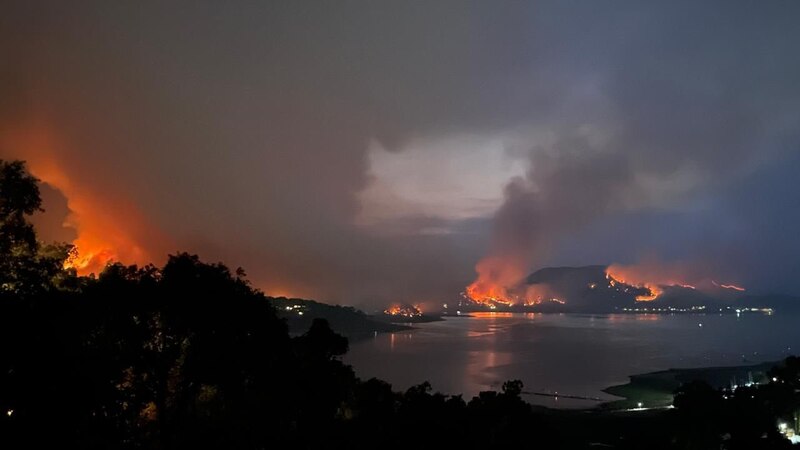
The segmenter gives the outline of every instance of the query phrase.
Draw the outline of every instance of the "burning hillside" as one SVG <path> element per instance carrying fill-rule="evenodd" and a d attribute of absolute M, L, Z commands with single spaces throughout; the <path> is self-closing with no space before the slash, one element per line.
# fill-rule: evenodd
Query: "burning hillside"
<path fill-rule="evenodd" d="M 672 276 L 666 276 L 647 278 L 633 268 L 616 265 L 606 266 L 596 266 L 543 268 L 528 276 L 508 285 L 497 285 L 480 278 L 465 290 L 463 304 L 478 309 L 502 309 L 546 311 L 600 312 L 637 308 L 645 304 L 660 306 L 668 305 L 683 308 L 695 305 L 715 306 L 732 299 L 731 295 L 741 294 L 739 286 L 705 282 L 692 284 Z"/>
<path fill-rule="evenodd" d="M 11 150 L 15 154 L 24 155 L 31 173 L 41 181 L 60 193 L 66 201 L 69 214 L 62 219 L 64 228 L 73 229 L 77 237 L 71 242 L 75 247 L 75 251 L 64 266 L 75 269 L 80 276 L 99 272 L 110 262 L 119 261 L 129 264 L 133 263 L 144 264 L 156 260 L 153 255 L 163 253 L 165 238 L 147 219 L 123 186 L 100 185 L 99 176 L 82 176 L 77 174 L 89 172 L 78 166 L 76 160 L 65 157 L 69 152 L 68 145 L 57 137 L 51 127 L 38 124 L 6 129 L 0 135 L 0 147 Z M 43 208 L 48 209 L 49 205 L 45 204 Z"/>
<path fill-rule="evenodd" d="M 391 316 L 397 316 L 409 318 L 419 317 L 422 316 L 422 311 L 418 306 L 414 305 L 401 305 L 397 304 L 391 306 L 385 310 L 384 309 L 384 314 Z"/>

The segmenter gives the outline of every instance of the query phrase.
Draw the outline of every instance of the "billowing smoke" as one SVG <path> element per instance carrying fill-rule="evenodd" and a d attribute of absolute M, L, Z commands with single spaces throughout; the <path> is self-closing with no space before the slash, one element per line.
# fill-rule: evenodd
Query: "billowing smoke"
<path fill-rule="evenodd" d="M 309 6 L 296 2 L 266 2 L 237 5 L 189 2 L 40 2 L 4 1 L 0 35 L 0 158 L 28 160 L 31 170 L 60 194 L 61 203 L 44 206 L 68 225 L 47 239 L 74 237 L 87 257 L 87 271 L 109 257 L 137 263 L 162 262 L 166 253 L 184 250 L 246 269 L 254 283 L 268 292 L 384 308 L 389 302 L 440 304 L 456 296 L 471 279 L 478 259 L 482 290 L 497 288 L 496 297 L 535 267 L 551 264 L 633 263 L 640 248 L 661 255 L 669 262 L 708 257 L 705 265 L 721 284 L 743 281 L 738 270 L 790 286 L 799 267 L 797 241 L 788 231 L 800 224 L 791 177 L 774 174 L 797 171 L 800 60 L 796 56 L 798 6 L 633 2 L 617 7 L 566 2 L 335 2 Z M 526 298 L 550 293 L 513 293 Z"/>
<path fill-rule="evenodd" d="M 538 256 L 540 262 L 560 237 L 587 225 L 595 218 L 613 211 L 623 209 L 641 195 L 640 188 L 636 183 L 630 162 L 603 142 L 593 144 L 591 134 L 576 132 L 575 136 L 568 136 L 549 145 L 536 146 L 530 150 L 530 169 L 524 178 L 515 178 L 505 187 L 505 201 L 495 215 L 491 253 L 477 264 L 478 279 L 468 289 L 468 293 L 474 300 L 509 297 L 508 289 L 517 286 L 535 264 Z"/>

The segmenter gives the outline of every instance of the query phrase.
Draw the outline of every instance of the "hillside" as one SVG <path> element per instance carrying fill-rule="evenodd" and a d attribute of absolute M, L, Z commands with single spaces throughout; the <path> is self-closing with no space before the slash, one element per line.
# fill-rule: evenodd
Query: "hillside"
<path fill-rule="evenodd" d="M 331 305 L 310 300 L 281 297 L 267 297 L 275 307 L 280 318 L 286 319 L 290 335 L 299 335 L 306 332 L 315 318 L 323 318 L 327 320 L 333 330 L 353 340 L 361 339 L 372 336 L 377 333 L 401 331 L 409 329 L 409 327 L 376 320 L 361 311 L 349 306 Z"/>
<path fill-rule="evenodd" d="M 800 298 L 782 295 L 754 295 L 716 285 L 695 288 L 683 285 L 658 285 L 658 294 L 651 301 L 639 301 L 644 297 L 649 297 L 652 293 L 650 289 L 610 278 L 606 274 L 607 265 L 592 265 L 578 267 L 549 267 L 540 269 L 532 273 L 516 288 L 516 292 L 535 292 L 542 300 L 530 306 L 516 305 L 510 307 L 498 304 L 494 309 L 518 311 L 592 313 L 629 312 L 729 312 L 757 310 L 769 310 L 783 312 L 800 312 Z M 484 310 L 486 305 L 462 303 L 462 310 Z"/>

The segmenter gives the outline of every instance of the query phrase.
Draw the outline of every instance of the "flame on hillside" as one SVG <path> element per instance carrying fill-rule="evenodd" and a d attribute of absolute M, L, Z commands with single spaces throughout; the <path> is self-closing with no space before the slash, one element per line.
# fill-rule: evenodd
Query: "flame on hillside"
<path fill-rule="evenodd" d="M 718 282 L 712 280 L 713 285 L 721 288 L 726 289 L 734 290 L 739 292 L 743 292 L 747 290 L 746 289 L 742 287 L 736 285 L 730 284 L 724 284 L 716 283 Z"/>
<path fill-rule="evenodd" d="M 691 278 L 693 283 L 687 283 L 686 269 L 679 266 L 669 266 L 650 263 L 640 265 L 624 266 L 615 264 L 608 267 L 606 271 L 606 276 L 612 286 L 616 283 L 621 283 L 648 290 L 649 294 L 640 295 L 636 297 L 636 301 L 652 301 L 662 295 L 665 287 L 678 287 L 695 290 L 700 286 L 700 290 L 705 290 L 713 286 L 720 288 L 741 292 L 745 291 L 745 288 L 732 284 L 721 284 L 711 280 L 710 286 L 707 278 L 703 279 L 697 277 Z"/>
<path fill-rule="evenodd" d="M 400 316 L 409 318 L 418 317 L 422 316 L 422 311 L 418 305 L 407 305 L 395 304 L 384 310 L 384 314 L 394 316 Z"/>
<path fill-rule="evenodd" d="M 636 296 L 636 301 L 644 302 L 654 300 L 660 296 L 663 292 L 663 289 L 654 283 L 646 281 L 633 279 L 622 270 L 621 271 L 620 266 L 612 265 L 607 268 L 606 273 L 606 277 L 609 281 L 610 286 L 614 286 L 618 284 L 625 284 L 647 290 L 649 294 L 641 294 Z"/>
<path fill-rule="evenodd" d="M 524 285 L 525 271 L 519 268 L 524 266 L 510 258 L 488 257 L 479 262 L 476 267 L 477 277 L 475 281 L 467 287 L 462 295 L 470 301 L 488 306 L 492 308 L 498 305 L 507 306 L 521 305 L 528 306 L 538 305 L 544 302 L 565 303 L 545 286 L 541 285 Z"/>
<path fill-rule="evenodd" d="M 464 295 L 470 300 L 477 303 L 489 305 L 496 304 L 511 305 L 525 301 L 510 291 L 512 286 L 516 286 L 525 275 L 524 271 L 520 270 L 521 265 L 508 258 L 496 257 L 486 257 L 476 265 L 477 279 L 466 288 Z"/>
<path fill-rule="evenodd" d="M 45 126 L 35 127 L 23 127 L 4 133 L 0 138 L 0 144 L 25 160 L 31 173 L 40 180 L 61 192 L 67 200 L 67 206 L 70 212 L 64 222 L 64 226 L 75 230 L 77 235 L 73 242 L 75 250 L 65 263 L 65 268 L 75 269 L 80 276 L 100 272 L 109 263 L 115 261 L 140 264 L 152 262 L 150 256 L 139 243 L 139 238 L 146 239 L 149 245 L 154 246 L 163 241 L 162 236 L 147 225 L 141 213 L 129 202 L 107 189 L 100 189 L 94 184 L 96 180 L 73 176 L 79 168 L 74 167 L 81 162 L 69 161 L 73 164 L 62 164 L 59 156 L 67 154 Z"/>

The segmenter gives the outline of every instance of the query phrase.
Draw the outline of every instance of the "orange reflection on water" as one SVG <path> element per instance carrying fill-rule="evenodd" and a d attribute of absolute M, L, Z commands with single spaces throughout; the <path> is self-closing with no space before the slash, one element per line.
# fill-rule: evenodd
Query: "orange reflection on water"
<path fill-rule="evenodd" d="M 513 317 L 514 313 L 508 312 L 475 312 L 469 314 L 475 318 L 485 319 L 490 318 L 508 318 Z"/>
<path fill-rule="evenodd" d="M 498 375 L 497 367 L 509 365 L 513 362 L 513 354 L 509 352 L 497 351 L 494 349 L 485 349 L 487 350 L 473 351 L 469 351 L 469 358 L 464 375 L 465 375 L 464 384 L 470 387 L 475 392 L 492 388 L 499 389 L 504 380 L 503 377 Z"/>
<path fill-rule="evenodd" d="M 635 314 L 636 321 L 657 321 L 661 319 L 661 315 L 659 314 Z"/>
<path fill-rule="evenodd" d="M 633 313 L 629 314 L 608 314 L 607 319 L 612 323 L 616 322 L 631 321 L 656 321 L 661 320 L 663 314 L 647 313 Z"/>

